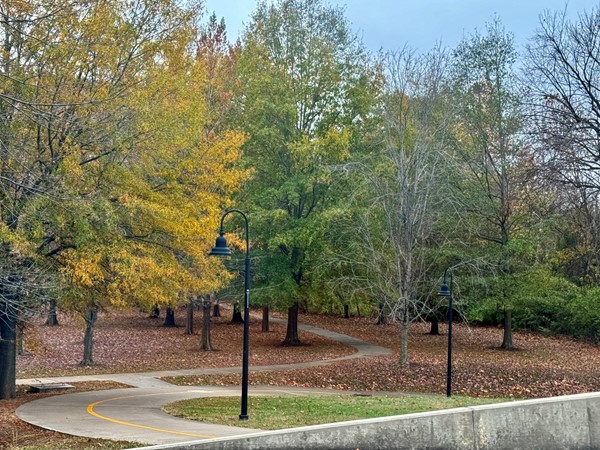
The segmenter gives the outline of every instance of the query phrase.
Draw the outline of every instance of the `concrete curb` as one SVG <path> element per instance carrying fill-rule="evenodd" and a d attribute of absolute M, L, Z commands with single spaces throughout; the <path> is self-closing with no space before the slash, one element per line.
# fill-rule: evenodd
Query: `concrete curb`
<path fill-rule="evenodd" d="M 336 449 L 361 450 L 436 449 L 481 450 L 543 449 L 552 450 L 577 449 L 600 449 L 600 392 L 559 397 L 453 409 L 449 410 L 353 421 L 244 435 L 233 438 L 218 438 L 207 441 L 145 447 L 144 450 L 196 450 L 211 449 L 215 450 L 248 449 Z"/>

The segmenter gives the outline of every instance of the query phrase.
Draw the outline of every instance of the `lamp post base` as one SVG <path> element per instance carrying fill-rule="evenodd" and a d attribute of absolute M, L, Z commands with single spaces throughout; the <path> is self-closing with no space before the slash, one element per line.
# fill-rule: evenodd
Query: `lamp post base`
<path fill-rule="evenodd" d="M 239 416 L 239 420 L 242 421 L 246 421 L 250 418 L 249 417 L 247 414 L 245 415 L 240 414 Z"/>

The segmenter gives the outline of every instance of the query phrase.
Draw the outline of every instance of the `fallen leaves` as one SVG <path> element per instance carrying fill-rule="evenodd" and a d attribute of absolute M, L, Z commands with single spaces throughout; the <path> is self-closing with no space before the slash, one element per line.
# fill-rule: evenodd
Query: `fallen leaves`
<path fill-rule="evenodd" d="M 78 317 L 60 316 L 60 326 L 56 327 L 29 324 L 26 334 L 30 339 L 26 340 L 25 349 L 29 352 L 28 356 L 19 356 L 17 363 L 17 378 L 25 378 L 79 374 L 129 372 L 138 372 L 159 370 L 227 367 L 242 366 L 243 325 L 230 323 L 230 312 L 224 311 L 224 317 L 212 318 L 211 333 L 212 344 L 216 351 L 204 352 L 199 350 L 200 335 L 184 335 L 185 309 L 176 311 L 176 323 L 180 326 L 173 328 L 163 326 L 163 318 L 155 319 L 149 318 L 147 313 L 132 311 L 107 312 L 101 313 L 94 335 L 93 359 L 96 365 L 89 367 L 79 367 L 83 351 L 83 324 Z M 249 360 L 251 365 L 283 364 L 328 359 L 356 352 L 353 347 L 331 342 L 323 337 L 307 333 L 300 334 L 305 345 L 297 347 L 286 347 L 281 345 L 285 335 L 285 326 L 272 322 L 268 333 L 261 332 L 261 320 L 252 318 L 250 325 L 250 347 Z M 195 331 L 201 331 L 201 314 L 195 314 Z"/>
<path fill-rule="evenodd" d="M 21 404 L 41 398 L 61 394 L 56 392 L 34 393 L 27 393 L 27 386 L 22 386 L 17 389 L 17 397 L 13 399 L 0 401 L 0 448 L 20 448 L 24 446 L 43 445 L 49 446 L 54 445 L 64 448 L 103 448 L 102 443 L 106 441 L 85 438 L 70 438 L 60 433 L 42 429 L 22 421 L 13 413 Z M 68 393 L 122 388 L 127 386 L 113 382 L 98 381 L 94 382 L 72 383 L 75 387 Z M 111 449 L 129 448 L 126 443 L 115 442 L 110 445 Z"/>
<path fill-rule="evenodd" d="M 205 367 L 232 367 L 241 365 L 243 326 L 229 324 L 230 316 L 213 318 L 212 340 L 217 352 L 199 352 L 199 335 L 184 335 L 184 327 L 168 328 L 162 326 L 162 319 L 151 319 L 144 313 L 130 311 L 104 313 L 98 322 L 94 351 L 95 366 L 86 369 L 78 366 L 82 353 L 83 326 L 76 317 L 61 317 L 60 327 L 29 326 L 26 349 L 32 354 L 18 357 L 18 378 L 66 374 L 128 372 Z M 478 397 L 504 397 L 527 398 L 553 396 L 600 390 L 600 347 L 561 336 L 548 337 L 531 333 L 514 333 L 513 340 L 517 351 L 506 351 L 498 349 L 503 331 L 497 328 L 470 328 L 462 324 L 455 324 L 453 350 L 453 393 Z M 445 335 L 429 335 L 427 324 L 412 324 L 409 338 L 410 366 L 400 366 L 398 362 L 399 328 L 397 324 L 375 325 L 373 319 L 365 318 L 346 319 L 319 315 L 301 315 L 300 322 L 338 332 L 393 349 L 395 353 L 391 356 L 348 360 L 308 369 L 271 372 L 250 372 L 250 383 L 256 385 L 314 387 L 340 390 L 444 393 L 446 385 L 447 341 Z M 283 325 L 271 323 L 271 333 L 261 333 L 259 319 L 252 319 L 250 335 L 250 365 L 282 364 L 332 358 L 353 353 L 354 349 L 302 331 L 299 335 L 306 345 L 295 347 L 281 346 L 286 331 Z M 40 430 L 18 421 L 12 412 L 22 399 L 0 402 L 0 430 L 10 430 L 11 435 L 0 435 L 0 447 L 18 436 L 21 442 L 43 442 L 48 439 L 65 439 L 63 435 Z M 241 373 L 216 376 L 194 377 L 178 377 L 175 381 L 179 384 L 241 385 Z M 183 325 L 183 311 L 177 311 L 177 323 Z M 195 330 L 200 331 L 200 314 L 196 314 Z"/>
<path fill-rule="evenodd" d="M 531 398 L 563 395 L 600 390 L 600 350 L 597 346 L 560 336 L 549 337 L 530 333 L 514 333 L 515 352 L 498 349 L 502 336 L 502 329 L 468 327 L 463 324 L 454 324 L 453 343 L 453 393 L 481 397 L 500 397 Z M 394 356 L 342 361 L 318 368 L 264 373 L 251 373 L 250 383 L 257 385 L 303 386 L 346 390 L 439 393 L 446 392 L 447 342 L 445 335 L 430 336 L 427 324 L 415 324 L 411 326 L 409 345 L 411 363 L 406 367 L 400 366 L 398 351 L 399 329 L 397 324 L 376 325 L 372 319 L 358 318 L 347 319 L 316 315 L 301 316 L 301 322 L 345 334 L 393 349 Z M 190 384 L 204 384 L 237 385 L 241 381 L 238 375 L 191 377 L 186 381 Z"/>

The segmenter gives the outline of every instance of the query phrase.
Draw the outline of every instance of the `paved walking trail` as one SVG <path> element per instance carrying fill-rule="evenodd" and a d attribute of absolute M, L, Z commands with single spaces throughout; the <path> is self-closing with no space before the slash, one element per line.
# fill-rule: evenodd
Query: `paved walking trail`
<path fill-rule="evenodd" d="M 16 413 L 19 418 L 34 425 L 68 434 L 96 438 L 131 441 L 143 444 L 165 444 L 246 434 L 261 431 L 246 428 L 222 426 L 176 418 L 161 411 L 163 405 L 179 400 L 190 398 L 218 396 L 240 396 L 240 388 L 206 386 L 200 387 L 176 386 L 160 380 L 161 377 L 235 373 L 241 373 L 241 367 L 202 369 L 174 370 L 120 374 L 107 374 L 27 379 L 21 379 L 16 382 L 23 385 L 47 383 L 110 380 L 133 386 L 132 388 L 67 394 L 49 397 L 27 403 L 18 408 Z M 353 354 L 333 359 L 283 365 L 250 366 L 250 372 L 273 371 L 307 368 L 331 364 L 336 361 L 391 354 L 391 349 L 378 346 L 338 333 L 307 325 L 299 324 L 300 329 L 355 347 L 357 351 Z M 334 394 L 333 390 L 249 386 L 249 395 L 297 395 Z"/>

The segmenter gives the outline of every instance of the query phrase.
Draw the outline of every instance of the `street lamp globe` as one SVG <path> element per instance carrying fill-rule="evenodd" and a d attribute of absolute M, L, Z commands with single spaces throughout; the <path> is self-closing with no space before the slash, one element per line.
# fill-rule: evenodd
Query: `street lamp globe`
<path fill-rule="evenodd" d="M 228 247 L 226 239 L 224 233 L 220 233 L 220 235 L 216 239 L 215 245 L 212 249 L 209 254 L 211 256 L 231 256 L 232 254 L 231 250 Z"/>

